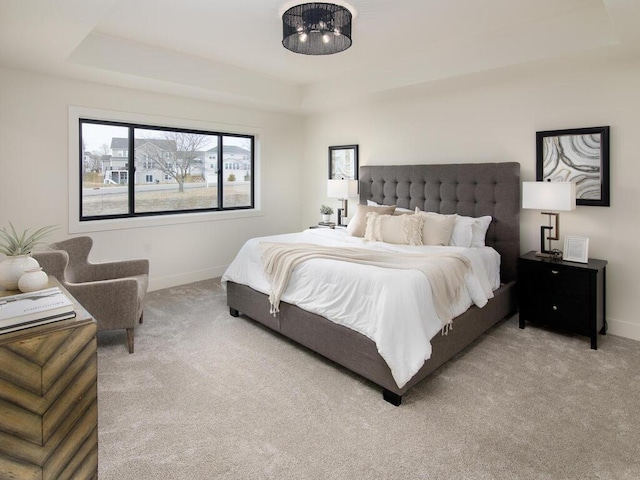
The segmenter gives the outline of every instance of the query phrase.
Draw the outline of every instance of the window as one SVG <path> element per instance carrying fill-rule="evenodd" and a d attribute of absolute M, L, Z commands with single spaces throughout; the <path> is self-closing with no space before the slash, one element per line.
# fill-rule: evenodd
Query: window
<path fill-rule="evenodd" d="M 167 214 L 254 209 L 254 157 L 255 136 L 247 135 L 164 127 L 80 118 L 79 129 L 81 150 L 80 163 L 80 221 L 146 216 Z M 89 169 L 84 162 L 88 157 L 100 159 Z M 235 163 L 233 172 L 228 166 Z M 205 157 L 214 161 L 204 162 Z"/>

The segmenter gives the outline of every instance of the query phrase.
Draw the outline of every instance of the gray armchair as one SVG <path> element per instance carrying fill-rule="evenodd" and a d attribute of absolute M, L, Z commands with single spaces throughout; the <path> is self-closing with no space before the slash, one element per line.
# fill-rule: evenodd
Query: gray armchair
<path fill-rule="evenodd" d="M 144 302 L 148 286 L 149 261 L 145 259 L 103 263 L 90 263 L 88 258 L 93 242 L 90 237 L 82 236 L 48 245 L 47 249 L 31 253 L 46 273 L 55 277 L 96 320 L 99 331 L 106 330 L 126 329 L 129 353 L 134 353 L 134 328 L 137 322 L 142 323 Z"/>

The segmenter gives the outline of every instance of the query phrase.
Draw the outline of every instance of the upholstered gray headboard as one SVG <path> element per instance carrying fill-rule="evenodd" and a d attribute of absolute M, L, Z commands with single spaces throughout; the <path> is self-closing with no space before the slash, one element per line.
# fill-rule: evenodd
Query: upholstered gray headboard
<path fill-rule="evenodd" d="M 486 236 L 486 243 L 501 254 L 501 281 L 507 282 L 516 280 L 519 252 L 520 164 L 512 162 L 500 163 L 380 166 L 361 166 L 359 170 L 360 204 L 366 204 L 367 199 L 381 204 L 413 209 L 418 206 L 421 210 L 449 214 L 456 213 L 462 215 L 476 217 L 489 215 L 493 218 Z"/>

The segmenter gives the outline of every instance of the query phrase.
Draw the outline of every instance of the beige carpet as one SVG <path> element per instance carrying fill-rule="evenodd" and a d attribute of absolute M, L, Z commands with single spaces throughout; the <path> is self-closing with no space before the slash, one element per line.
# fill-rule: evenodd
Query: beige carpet
<path fill-rule="evenodd" d="M 484 479 L 640 479 L 640 343 L 610 335 L 601 337 L 599 351 L 590 350 L 588 339 L 560 334 L 533 327 L 517 329 L 517 316 L 500 324 L 406 395 L 400 408 L 384 402 L 379 388 L 246 319 L 229 316 L 220 282 L 212 280 L 150 293 L 143 326 L 136 329 L 136 354 L 128 355 L 123 332 L 106 332 L 99 335 L 99 479 Z"/>

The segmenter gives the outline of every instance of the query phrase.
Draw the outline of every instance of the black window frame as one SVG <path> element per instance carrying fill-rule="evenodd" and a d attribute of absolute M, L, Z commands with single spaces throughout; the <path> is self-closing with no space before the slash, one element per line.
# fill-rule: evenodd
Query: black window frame
<path fill-rule="evenodd" d="M 108 120 L 99 120 L 81 116 L 78 120 L 79 144 L 79 194 L 78 217 L 80 222 L 133 218 L 153 217 L 171 215 L 185 215 L 197 213 L 236 211 L 255 209 L 255 148 L 256 140 L 255 135 L 204 130 L 188 128 L 172 127 Z M 139 129 L 165 131 L 216 136 L 218 140 L 217 145 L 217 207 L 163 211 L 145 212 L 139 213 L 135 212 L 135 182 L 128 181 L 128 213 L 84 216 L 83 211 L 83 193 L 84 159 L 82 129 L 83 124 L 107 125 L 109 126 L 124 127 L 128 128 L 128 137 L 127 156 L 117 158 L 127 158 L 127 170 L 129 179 L 135 179 L 135 130 Z M 251 147 L 250 169 L 251 173 L 250 182 L 250 205 L 228 207 L 224 207 L 224 184 L 223 180 L 224 170 L 223 156 L 224 150 L 224 137 L 233 137 L 249 139 Z"/>

